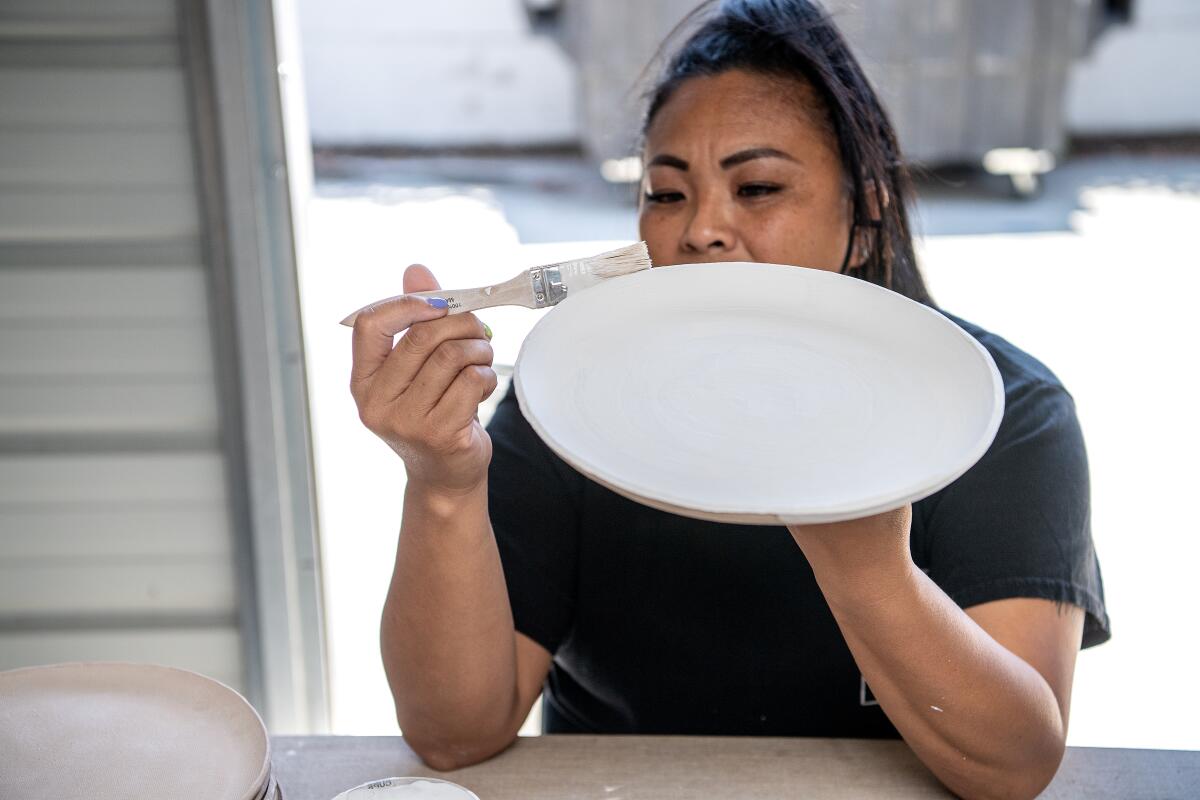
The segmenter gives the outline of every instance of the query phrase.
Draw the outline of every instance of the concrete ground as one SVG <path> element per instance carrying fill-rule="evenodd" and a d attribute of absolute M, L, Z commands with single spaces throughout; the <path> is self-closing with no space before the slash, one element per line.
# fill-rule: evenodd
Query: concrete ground
<path fill-rule="evenodd" d="M 1107 152 L 1069 160 L 1046 179 L 1043 196 L 1026 202 L 1008 199 L 1001 184 L 942 176 L 922 182 L 917 213 L 923 269 L 941 306 L 1004 336 L 1051 366 L 1074 395 L 1089 448 L 1093 494 L 1093 532 L 1102 565 L 1114 639 L 1078 658 L 1070 740 L 1075 745 L 1200 749 L 1200 702 L 1189 677 L 1200 673 L 1194 574 L 1200 561 L 1200 525 L 1190 503 L 1200 474 L 1196 363 L 1200 260 L 1194 242 L 1200 223 L 1200 154 L 1144 155 Z M 530 265 L 594 252 L 636 237 L 631 188 L 598 185 L 580 163 L 568 157 L 481 160 L 454 158 L 390 160 L 318 154 L 318 187 L 309 207 L 301 284 L 316 449 L 335 733 L 395 732 L 394 716 L 379 662 L 378 622 L 399 526 L 404 476 L 400 460 L 359 424 L 348 390 L 349 331 L 335 324 L 343 315 L 369 301 L 400 292 L 403 267 L 417 261 L 430 265 L 446 287 L 492 283 Z M 510 364 L 539 312 L 505 308 L 480 314 L 494 328 L 497 364 Z"/>

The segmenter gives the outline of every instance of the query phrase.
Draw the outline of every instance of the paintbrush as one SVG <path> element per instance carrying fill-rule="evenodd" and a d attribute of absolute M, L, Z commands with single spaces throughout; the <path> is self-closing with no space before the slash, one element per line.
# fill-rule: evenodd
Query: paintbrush
<path fill-rule="evenodd" d="M 645 242 L 639 243 L 590 257 L 538 266 L 522 272 L 509 280 L 492 286 L 458 290 L 431 290 L 400 295 L 373 303 L 356 311 L 341 321 L 341 325 L 352 326 L 358 315 L 385 302 L 405 297 L 440 297 L 447 301 L 449 315 L 498 306 L 511 305 L 537 309 L 556 305 L 568 296 L 590 287 L 604 280 L 628 274 L 652 267 Z"/>

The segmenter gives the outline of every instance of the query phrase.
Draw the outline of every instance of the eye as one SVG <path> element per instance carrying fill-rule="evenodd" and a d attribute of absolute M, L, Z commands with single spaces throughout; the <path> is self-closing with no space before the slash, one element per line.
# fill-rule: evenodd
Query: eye
<path fill-rule="evenodd" d="M 778 192 L 781 187 L 775 184 L 755 182 L 757 183 L 751 183 L 743 184 L 738 187 L 737 193 L 739 197 L 748 198 L 754 198 L 763 197 Z"/>
<path fill-rule="evenodd" d="M 644 195 L 646 203 L 659 204 L 667 204 L 679 202 L 683 200 L 684 196 L 681 192 L 673 191 L 664 191 L 662 192 L 648 192 Z"/>

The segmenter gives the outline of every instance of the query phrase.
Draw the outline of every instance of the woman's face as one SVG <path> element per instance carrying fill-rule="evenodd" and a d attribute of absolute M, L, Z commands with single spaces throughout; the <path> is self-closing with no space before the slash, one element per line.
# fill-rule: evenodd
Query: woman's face
<path fill-rule="evenodd" d="M 643 199 L 639 211 L 639 235 L 647 242 L 652 261 L 658 265 L 727 261 L 758 261 L 839 270 L 849 237 L 850 207 L 843 171 L 832 135 L 820 122 L 812 89 L 805 84 L 734 69 L 715 76 L 691 78 L 680 85 L 658 113 L 647 133 L 644 157 Z"/>

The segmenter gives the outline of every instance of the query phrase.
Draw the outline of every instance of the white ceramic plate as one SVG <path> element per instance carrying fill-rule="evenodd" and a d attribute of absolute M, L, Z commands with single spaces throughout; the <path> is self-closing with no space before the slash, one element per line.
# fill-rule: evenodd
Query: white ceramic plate
<path fill-rule="evenodd" d="M 760 263 L 724 263 L 662 267 L 605 282 L 566 300 L 544 316 L 525 341 L 516 363 L 514 382 L 522 413 L 551 449 L 583 474 L 640 503 L 675 513 L 716 521 L 772 525 L 852 519 L 898 507 L 942 489 L 974 464 L 990 446 L 1003 414 L 1003 384 L 990 355 L 971 337 L 940 313 L 870 283 L 826 271 Z"/>
<path fill-rule="evenodd" d="M 192 672 L 153 665 L 114 663 L 73 663 L 0 672 L 0 796 L 7 800 L 83 797 L 99 800 L 162 797 L 216 800 L 250 800 L 262 796 L 270 775 L 269 740 L 259 715 L 239 694 L 218 682 Z"/>

